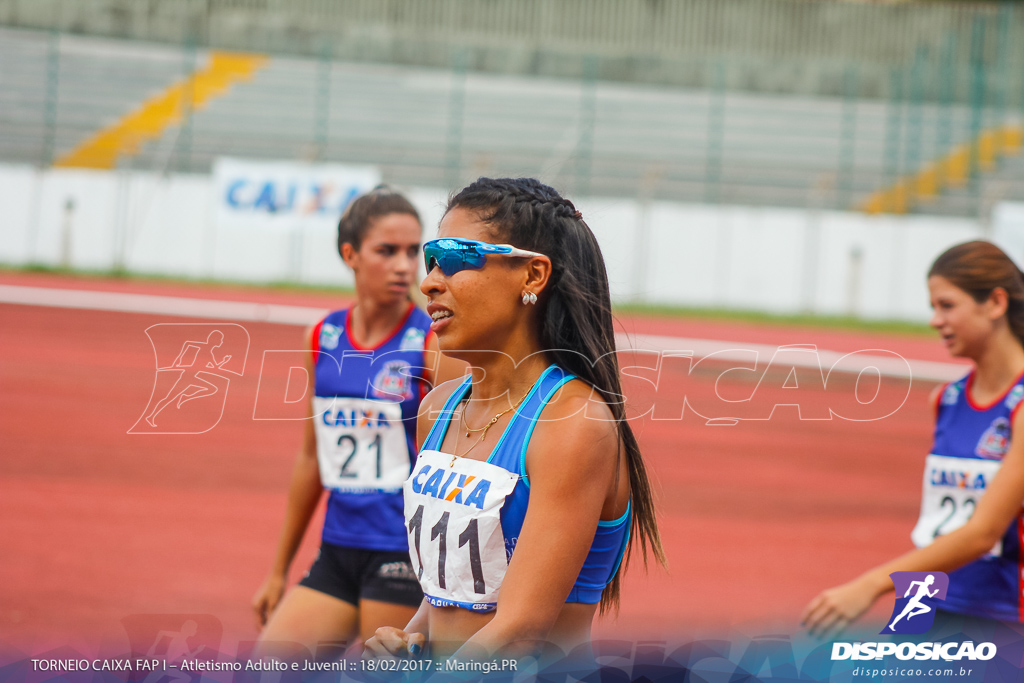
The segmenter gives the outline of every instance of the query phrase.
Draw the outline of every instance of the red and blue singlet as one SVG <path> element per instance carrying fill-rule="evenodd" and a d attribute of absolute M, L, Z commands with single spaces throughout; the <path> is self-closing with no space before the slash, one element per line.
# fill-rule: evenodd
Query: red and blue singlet
<path fill-rule="evenodd" d="M 988 405 L 978 405 L 969 397 L 974 372 L 944 387 L 938 401 L 934 443 L 925 467 L 921 513 L 911 536 L 916 546 L 925 547 L 936 538 L 962 526 L 970 519 L 978 502 L 999 470 L 1011 440 L 1013 420 L 1024 396 L 1024 376 L 1020 377 L 1006 393 Z M 1021 549 L 1024 538 L 1024 508 L 1010 524 L 1000 540 L 985 556 L 949 573 L 949 586 L 946 599 L 940 606 L 948 611 L 1007 621 L 1024 621 L 1022 593 L 1024 587 Z"/>
<path fill-rule="evenodd" d="M 417 411 L 429 388 L 424 380 L 425 346 L 431 321 L 428 315 L 411 304 L 405 319 L 384 342 L 373 348 L 361 347 L 349 334 L 350 309 L 332 312 L 314 328 L 312 337 L 315 362 L 314 421 L 321 481 L 329 493 L 322 540 L 330 544 L 379 551 L 406 551 L 408 546 L 403 513 L 402 484 L 408 478 L 416 449 L 415 440 Z"/>

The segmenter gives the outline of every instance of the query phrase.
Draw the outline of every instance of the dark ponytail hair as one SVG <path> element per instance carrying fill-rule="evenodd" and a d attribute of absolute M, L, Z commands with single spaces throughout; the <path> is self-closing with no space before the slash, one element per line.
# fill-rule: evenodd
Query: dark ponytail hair
<path fill-rule="evenodd" d="M 981 303 L 987 300 L 995 288 L 1003 288 L 1008 295 L 1007 320 L 1011 331 L 1024 347 L 1024 275 L 1014 262 L 997 246 L 989 242 L 980 240 L 963 243 L 952 247 L 936 258 L 927 276 L 940 276 L 971 295 L 976 302 Z"/>
<path fill-rule="evenodd" d="M 352 201 L 345 210 L 339 221 L 337 247 L 340 255 L 344 244 L 348 243 L 357 251 L 370 228 L 374 219 L 394 213 L 411 215 L 421 224 L 420 217 L 416 209 L 406 197 L 385 185 L 378 185 L 374 189 Z"/>
<path fill-rule="evenodd" d="M 666 564 L 656 520 L 652 491 L 637 440 L 626 418 L 615 346 L 608 278 L 602 254 L 595 237 L 571 201 L 562 197 L 552 188 L 532 179 L 495 179 L 481 178 L 450 198 L 446 212 L 458 207 L 474 211 L 497 232 L 494 240 L 547 255 L 552 260 L 552 274 L 539 302 L 541 346 L 558 365 L 586 382 L 601 394 L 615 418 L 621 444 L 627 459 L 633 513 L 629 548 L 626 557 L 627 564 L 638 541 L 646 568 L 648 548 L 662 565 Z M 621 584 L 619 571 L 605 589 L 601 599 L 601 612 L 617 606 Z"/>

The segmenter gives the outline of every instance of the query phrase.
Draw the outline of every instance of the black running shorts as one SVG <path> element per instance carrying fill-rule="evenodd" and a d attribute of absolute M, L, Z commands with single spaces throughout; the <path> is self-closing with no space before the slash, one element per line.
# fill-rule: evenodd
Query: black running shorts
<path fill-rule="evenodd" d="M 423 594 L 411 566 L 408 552 L 376 551 L 340 546 L 322 542 L 319 554 L 308 572 L 299 584 L 337 598 L 357 606 L 364 599 L 409 606 L 419 606 L 423 598 Z"/>

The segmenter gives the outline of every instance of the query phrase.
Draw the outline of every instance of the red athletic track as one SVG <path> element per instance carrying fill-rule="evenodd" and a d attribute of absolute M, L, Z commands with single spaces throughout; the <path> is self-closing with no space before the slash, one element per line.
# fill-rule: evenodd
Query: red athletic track
<path fill-rule="evenodd" d="M 62 644 L 93 652 L 126 650 L 121 618 L 133 614 L 210 613 L 223 622 L 226 644 L 255 636 L 248 603 L 269 565 L 284 511 L 287 481 L 300 438 L 300 422 L 251 420 L 262 351 L 300 347 L 300 327 L 246 322 L 252 340 L 244 377 L 232 379 L 223 420 L 212 431 L 198 435 L 128 435 L 149 400 L 154 378 L 154 356 L 143 330 L 156 322 L 189 322 L 189 319 L 0 304 L 0 585 L 0 643 L 34 654 Z M 668 572 L 654 566 L 646 578 L 638 561 L 627 574 L 619 617 L 598 620 L 596 634 L 673 639 L 728 629 L 749 634 L 795 632 L 801 607 L 816 593 L 906 549 L 918 506 L 923 458 L 929 448 L 932 416 L 926 398 L 934 383 L 914 382 L 908 400 L 894 416 L 873 422 L 799 421 L 791 408 L 779 408 L 771 420 L 709 427 L 688 413 L 682 421 L 642 420 L 636 426 L 658 494 L 660 524 L 669 561 Z M 621 325 L 631 332 L 777 344 L 812 343 L 835 351 L 887 348 L 912 358 L 948 360 L 937 340 L 780 327 L 629 317 Z M 329 306 L 344 303 L 323 295 L 3 273 L 0 283 Z M 696 372 L 687 380 L 683 365 L 663 375 L 657 410 L 680 410 L 684 391 L 699 402 L 713 395 L 716 373 Z M 755 396 L 766 404 L 791 398 L 780 377 L 768 377 Z M 309 564 L 317 538 L 308 537 L 292 574 L 298 575 Z M 634 382 L 625 391 L 641 405 L 651 405 L 651 393 Z M 891 597 L 874 608 L 875 618 L 891 609 Z M 800 396 L 827 400 L 804 384 Z M 901 382 L 887 379 L 882 390 L 898 392 Z M 721 389 L 741 392 L 754 386 L 734 383 Z M 844 378 L 837 388 L 852 391 L 852 380 Z"/>

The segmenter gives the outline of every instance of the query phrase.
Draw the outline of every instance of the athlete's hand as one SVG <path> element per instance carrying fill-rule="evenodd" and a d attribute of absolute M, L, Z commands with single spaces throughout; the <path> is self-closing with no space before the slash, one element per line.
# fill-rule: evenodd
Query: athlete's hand
<path fill-rule="evenodd" d="M 375 635 L 365 642 L 362 655 L 364 659 L 375 658 L 406 658 L 419 656 L 423 651 L 426 641 L 426 636 L 421 633 L 409 633 L 394 627 L 381 627 L 376 630 Z"/>
<path fill-rule="evenodd" d="M 281 575 L 271 574 L 258 589 L 251 602 L 256 621 L 257 629 L 261 630 L 265 626 L 270 615 L 277 606 L 283 595 L 285 587 L 285 577 Z"/>
<path fill-rule="evenodd" d="M 862 615 L 875 601 L 877 594 L 868 582 L 860 578 L 853 581 L 823 591 L 808 604 L 801 617 L 801 625 L 807 628 L 811 635 L 823 639 L 830 635 L 837 636 L 851 623 Z"/>

